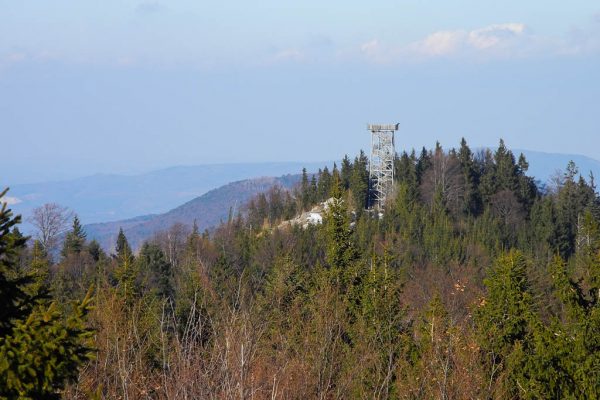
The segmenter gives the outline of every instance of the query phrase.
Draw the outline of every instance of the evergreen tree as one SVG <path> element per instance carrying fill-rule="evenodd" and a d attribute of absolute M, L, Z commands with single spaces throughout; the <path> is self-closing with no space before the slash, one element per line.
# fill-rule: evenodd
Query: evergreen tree
<path fill-rule="evenodd" d="M 395 178 L 397 182 L 402 183 L 406 183 L 410 189 L 416 193 L 417 191 L 417 186 L 416 157 L 414 149 L 409 156 L 406 152 L 402 153 L 400 157 L 395 158 Z"/>
<path fill-rule="evenodd" d="M 72 228 L 66 235 L 61 254 L 63 257 L 67 257 L 70 254 L 79 254 L 83 249 L 85 245 L 86 239 L 86 234 L 81 225 L 79 218 L 76 216 L 74 216 Z"/>
<path fill-rule="evenodd" d="M 50 271 L 49 272 L 50 263 L 46 252 L 39 240 L 35 240 L 32 247 L 31 253 L 30 270 L 30 274 L 33 278 L 33 282 L 31 286 L 30 295 L 34 295 L 37 293 L 42 293 L 47 288 Z"/>
<path fill-rule="evenodd" d="M 88 244 L 88 253 L 92 258 L 95 262 L 97 262 L 104 258 L 106 256 L 99 243 L 94 239 Z"/>
<path fill-rule="evenodd" d="M 525 156 L 521 153 L 518 160 L 517 167 L 517 179 L 518 191 L 517 196 L 522 204 L 524 205 L 526 210 L 529 211 L 534 202 L 538 195 L 538 190 L 532 177 L 527 176 L 526 173 L 529 167 L 529 163 L 526 161 Z"/>
<path fill-rule="evenodd" d="M 75 380 L 80 367 L 93 356 L 89 341 L 92 332 L 85 327 L 85 317 L 90 308 L 91 291 L 81 303 L 75 303 L 71 312 L 67 313 L 58 309 L 56 303 L 50 303 L 45 296 L 46 289 L 37 275 L 22 275 L 16 271 L 15 255 L 23 249 L 27 238 L 22 237 L 16 238 L 9 230 L 19 222 L 21 217 L 14 217 L 4 201 L 0 213 L 0 297 L 5 301 L 0 310 L 0 398 L 58 399 L 67 382 Z M 6 190 L 0 193 L 0 203 L 5 194 Z M 35 265 L 41 267 L 39 260 Z"/>
<path fill-rule="evenodd" d="M 312 205 L 318 202 L 318 188 L 317 179 L 316 177 L 313 173 L 311 177 L 309 189 L 308 204 Z"/>
<path fill-rule="evenodd" d="M 330 195 L 331 199 L 326 210 L 324 225 L 327 238 L 327 247 L 326 258 L 327 266 L 336 274 L 343 274 L 345 269 L 357 258 L 357 255 L 351 237 L 352 233 L 349 226 L 349 220 L 348 211 L 343 198 L 343 191 L 339 177 L 337 174 L 333 176 L 332 189 Z"/>
<path fill-rule="evenodd" d="M 167 260 L 164 253 L 157 245 L 146 242 L 140 251 L 138 258 L 140 265 L 139 270 L 144 271 L 147 275 L 147 289 L 163 299 L 167 298 L 172 299 L 174 294 L 172 265 Z"/>
<path fill-rule="evenodd" d="M 475 316 L 479 331 L 482 350 L 487 353 L 488 367 L 492 378 L 500 380 L 498 389 L 502 396 L 510 397 L 516 396 L 519 390 L 516 380 L 528 354 L 532 353 L 533 337 L 533 327 L 537 323 L 530 284 L 527 275 L 527 263 L 524 256 L 520 252 L 513 250 L 498 258 L 484 282 L 487 288 L 487 295 L 481 302 Z"/>
<path fill-rule="evenodd" d="M 131 257 L 125 257 L 121 258 L 117 258 L 118 264 L 114 272 L 117 283 L 117 291 L 124 300 L 127 307 L 132 307 L 135 301 L 140 296 L 140 289 L 138 279 L 139 272 L 136 265 Z"/>
<path fill-rule="evenodd" d="M 463 203 L 463 211 L 468 214 L 478 216 L 482 211 L 481 198 L 478 190 L 479 180 L 480 178 L 473 159 L 473 155 L 464 138 L 462 138 L 460 148 L 458 153 L 458 157 L 462 170 L 465 188 L 465 191 Z"/>
<path fill-rule="evenodd" d="M 351 176 L 353 172 L 353 166 L 348 155 L 345 155 L 343 159 L 342 158 L 341 169 L 341 180 L 342 186 L 346 191 L 350 186 L 350 182 Z"/>
<path fill-rule="evenodd" d="M 126 237 L 122 228 L 120 228 L 117 238 L 116 247 L 115 246 L 116 253 L 116 257 L 122 264 L 126 258 L 129 263 L 133 262 L 133 253 Z"/>
<path fill-rule="evenodd" d="M 512 152 L 506 148 L 503 140 L 501 138 L 499 146 L 494 155 L 495 173 L 495 180 L 499 190 L 516 191 L 518 186 L 517 181 L 517 175 L 518 171 L 514 156 Z"/>
<path fill-rule="evenodd" d="M 359 155 L 355 159 L 351 169 L 351 174 L 349 178 L 349 185 L 348 187 L 351 191 L 355 208 L 358 215 L 368 206 L 369 175 L 368 166 L 368 161 L 366 155 L 361 151 Z"/>
<path fill-rule="evenodd" d="M 405 323 L 406 313 L 400 301 L 402 285 L 398 273 L 389 267 L 389 258 L 386 252 L 382 260 L 374 256 L 369 267 L 365 264 L 359 267 L 353 284 L 350 288 L 348 305 L 352 323 L 349 329 L 349 334 L 353 347 L 352 352 L 357 356 L 356 363 L 360 364 L 358 376 L 352 382 L 353 388 L 352 392 L 354 397 L 365 398 L 396 398 L 399 394 L 392 383 L 398 374 L 400 361 L 408 359 L 407 355 L 411 349 L 412 342 Z"/>
<path fill-rule="evenodd" d="M 424 173 L 431 167 L 432 163 L 431 159 L 432 157 L 431 153 L 427 151 L 426 147 L 423 147 L 419 156 L 417 160 L 416 167 L 416 174 L 418 183 L 421 183 Z"/>
<path fill-rule="evenodd" d="M 323 201 L 327 199 L 332 187 L 332 178 L 328 168 L 324 167 L 323 171 L 320 171 L 317 189 L 317 197 L 319 201 Z"/>
<path fill-rule="evenodd" d="M 300 189 L 300 193 L 301 209 L 306 210 L 311 203 L 311 199 L 310 186 L 307 173 L 306 168 L 302 168 L 302 175 Z"/>

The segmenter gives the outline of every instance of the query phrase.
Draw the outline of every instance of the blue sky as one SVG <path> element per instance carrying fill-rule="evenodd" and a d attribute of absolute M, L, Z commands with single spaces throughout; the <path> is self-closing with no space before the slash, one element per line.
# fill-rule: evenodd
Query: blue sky
<path fill-rule="evenodd" d="M 433 145 L 438 139 L 445 147 L 455 146 L 463 135 L 473 146 L 495 145 L 502 136 L 510 147 L 600 156 L 600 4 L 593 1 L 360 1 L 143 1 L 14 1 L 0 0 L 0 137 L 2 144 L 19 150 L 1 155 L 1 185 L 73 177 L 94 173 L 133 173 L 172 165 L 254 161 L 331 160 L 367 147 L 370 142 L 365 127 L 368 122 L 401 122 L 397 143 L 399 149 Z"/>

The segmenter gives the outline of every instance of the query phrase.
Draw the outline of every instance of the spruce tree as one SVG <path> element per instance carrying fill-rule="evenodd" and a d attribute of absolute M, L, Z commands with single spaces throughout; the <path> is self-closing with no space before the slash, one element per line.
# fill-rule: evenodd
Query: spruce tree
<path fill-rule="evenodd" d="M 310 186 L 307 173 L 306 168 L 302 168 L 302 175 L 300 189 L 300 195 L 301 209 L 306 210 L 310 204 L 311 200 Z"/>
<path fill-rule="evenodd" d="M 348 156 L 346 154 L 342 160 L 341 167 L 341 175 L 342 187 L 347 190 L 350 186 L 350 181 L 353 170 L 353 166 Z"/>
<path fill-rule="evenodd" d="M 355 207 L 356 207 L 356 211 L 359 216 L 368 205 L 369 176 L 368 165 L 368 161 L 365 154 L 361 151 L 358 157 L 356 157 L 352 166 L 351 173 L 349 180 L 349 187 L 352 193 Z"/>
<path fill-rule="evenodd" d="M 78 216 L 74 216 L 72 228 L 66 235 L 61 254 L 63 257 L 67 257 L 70 254 L 79 254 L 83 249 L 85 245 L 87 235 L 84 230 L 79 220 Z"/>
<path fill-rule="evenodd" d="M 479 180 L 479 176 L 473 159 L 473 155 L 464 138 L 462 138 L 460 148 L 458 153 L 458 157 L 462 170 L 465 188 L 463 203 L 463 211 L 468 214 L 478 216 L 482 210 L 480 194 L 478 190 Z"/>
<path fill-rule="evenodd" d="M 13 217 L 12 212 L 2 200 L 7 190 L 0 193 L 1 206 L 0 212 L 0 296 L 4 303 L 0 309 L 0 398 L 47 399 L 58 399 L 67 382 L 74 381 L 77 376 L 79 368 L 93 356 L 90 340 L 92 333 L 85 325 L 86 315 L 90 309 L 91 290 L 83 301 L 74 304 L 70 312 L 61 310 L 44 295 L 48 290 L 36 274 L 25 275 L 16 271 L 15 255 L 24 249 L 27 237 L 16 238 L 10 229 L 20 222 L 20 216 Z M 34 266 L 41 267 L 39 258 Z"/>
<path fill-rule="evenodd" d="M 146 274 L 148 278 L 147 280 L 148 290 L 154 293 L 161 299 L 168 298 L 172 299 L 174 294 L 172 265 L 167 260 L 165 255 L 161 249 L 157 245 L 146 242 L 140 251 L 138 258 L 140 265 L 139 270 Z"/>
<path fill-rule="evenodd" d="M 120 228 L 117 238 L 116 247 L 115 246 L 116 254 L 116 258 L 122 263 L 127 258 L 129 262 L 133 262 L 133 253 L 126 237 L 122 228 Z"/>
<path fill-rule="evenodd" d="M 527 362 L 527 358 L 532 352 L 534 327 L 537 323 L 537 319 L 534 309 L 531 288 L 527 275 L 527 261 L 521 253 L 515 250 L 511 250 L 497 259 L 484 282 L 487 288 L 487 295 L 481 302 L 475 314 L 482 349 L 486 354 L 487 366 L 493 379 L 499 381 L 497 389 L 502 396 L 513 397 L 521 390 L 518 386 L 516 379 L 519 375 L 520 371 Z"/>

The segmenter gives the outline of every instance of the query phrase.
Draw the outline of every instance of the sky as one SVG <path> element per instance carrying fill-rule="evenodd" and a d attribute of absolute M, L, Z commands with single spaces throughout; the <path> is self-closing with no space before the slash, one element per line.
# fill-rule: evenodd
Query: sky
<path fill-rule="evenodd" d="M 434 1 L 285 1 L 126 0 L 80 1 L 0 0 L 0 185 L 72 178 L 97 173 L 132 174 L 170 166 L 238 162 L 333 160 L 369 147 L 368 123 L 401 123 L 396 139 L 397 150 L 434 146 L 437 140 L 446 148 L 457 146 L 463 136 L 472 147 L 495 146 L 502 137 L 509 147 L 561 153 L 576 153 L 600 160 L 600 4 L 596 1 L 490 1 L 486 0 Z"/>

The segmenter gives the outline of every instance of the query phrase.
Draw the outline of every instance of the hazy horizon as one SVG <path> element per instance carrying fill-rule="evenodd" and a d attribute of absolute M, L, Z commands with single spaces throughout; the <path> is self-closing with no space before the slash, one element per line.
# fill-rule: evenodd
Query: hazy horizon
<path fill-rule="evenodd" d="M 510 148 L 577 154 L 599 159 L 600 59 L 600 6 L 587 1 L 575 1 L 565 5 L 536 1 L 526 4 L 515 2 L 466 1 L 420 4 L 379 0 L 366 7 L 352 2 L 281 4 L 272 0 L 253 5 L 241 2 L 207 4 L 185 1 L 107 1 L 98 5 L 60 1 L 49 3 L 0 2 L 0 135 L 9 152 L 0 162 L 4 180 L 21 181 L 60 179 L 97 173 L 136 173 L 169 166 L 279 160 L 330 160 L 367 148 L 370 142 L 365 127 L 368 122 L 400 122 L 397 148 L 418 148 L 440 142 L 446 147 L 456 146 L 463 135 L 472 147 L 494 146 L 501 136 Z"/>

